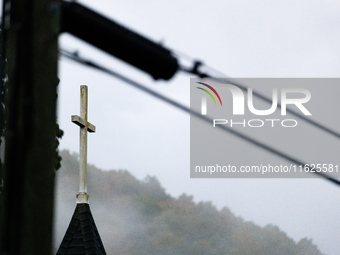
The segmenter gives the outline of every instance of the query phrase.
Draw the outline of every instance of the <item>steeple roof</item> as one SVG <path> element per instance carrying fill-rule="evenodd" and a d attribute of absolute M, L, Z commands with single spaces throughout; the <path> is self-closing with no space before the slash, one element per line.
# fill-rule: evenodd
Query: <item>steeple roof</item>
<path fill-rule="evenodd" d="M 85 203 L 78 203 L 75 210 L 68 228 L 59 248 L 56 255 L 106 255 L 104 247 L 90 210 L 89 204 Z"/>

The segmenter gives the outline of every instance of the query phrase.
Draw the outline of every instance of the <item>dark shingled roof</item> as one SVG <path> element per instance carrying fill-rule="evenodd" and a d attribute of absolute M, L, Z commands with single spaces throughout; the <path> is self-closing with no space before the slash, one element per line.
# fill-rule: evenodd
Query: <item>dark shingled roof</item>
<path fill-rule="evenodd" d="M 77 205 L 68 228 L 59 248 L 56 255 L 106 255 L 104 247 L 97 229 L 93 218 L 90 209 L 89 204 L 83 203 Z"/>

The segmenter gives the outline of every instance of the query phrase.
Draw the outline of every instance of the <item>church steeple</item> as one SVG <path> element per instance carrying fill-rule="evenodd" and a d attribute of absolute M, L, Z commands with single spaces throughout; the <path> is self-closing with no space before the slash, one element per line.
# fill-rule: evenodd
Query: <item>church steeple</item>
<path fill-rule="evenodd" d="M 81 254 L 86 255 L 106 255 L 104 247 L 94 221 L 89 204 L 89 197 L 87 193 L 87 132 L 95 132 L 95 126 L 87 121 L 88 89 L 86 85 L 82 85 L 80 88 L 81 96 L 81 112 L 80 116 L 74 115 L 72 117 L 72 122 L 73 122 L 80 126 L 80 151 L 79 155 L 80 171 L 80 175 L 79 192 L 77 196 L 77 201 L 76 208 L 68 228 L 59 248 L 56 255 L 77 255 Z"/>

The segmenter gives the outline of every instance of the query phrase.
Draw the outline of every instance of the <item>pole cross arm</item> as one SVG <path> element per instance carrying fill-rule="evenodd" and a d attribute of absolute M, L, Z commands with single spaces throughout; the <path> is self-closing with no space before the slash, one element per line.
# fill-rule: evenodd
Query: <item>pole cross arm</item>
<path fill-rule="evenodd" d="M 69 33 L 128 63 L 150 74 L 155 79 L 161 79 L 168 80 L 176 73 L 179 68 L 177 59 L 173 56 L 171 51 L 160 45 L 132 31 L 88 8 L 74 1 L 62 1 L 61 16 L 61 31 Z"/>
<path fill-rule="evenodd" d="M 86 124 L 86 121 L 84 119 L 77 115 L 72 115 L 71 118 L 72 122 L 76 124 L 82 128 L 84 128 Z M 91 133 L 96 131 L 96 127 L 92 124 L 89 122 L 87 122 L 87 131 Z"/>

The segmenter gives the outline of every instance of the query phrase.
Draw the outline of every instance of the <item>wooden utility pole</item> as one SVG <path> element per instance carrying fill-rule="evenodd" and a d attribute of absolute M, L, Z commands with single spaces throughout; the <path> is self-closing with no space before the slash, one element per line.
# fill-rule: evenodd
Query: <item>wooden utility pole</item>
<path fill-rule="evenodd" d="M 8 76 L 5 109 L 6 129 L 4 199 L 4 219 L 1 223 L 2 231 L 2 245 L 1 250 L 2 254 L 15 255 L 23 255 L 52 254 L 52 236 L 54 193 L 54 177 L 56 122 L 56 90 L 58 82 L 57 72 L 58 60 L 58 45 L 60 2 L 55 0 L 20 0 L 10 1 L 6 0 L 5 7 L 4 41 L 6 52 L 6 72 Z"/>

